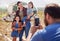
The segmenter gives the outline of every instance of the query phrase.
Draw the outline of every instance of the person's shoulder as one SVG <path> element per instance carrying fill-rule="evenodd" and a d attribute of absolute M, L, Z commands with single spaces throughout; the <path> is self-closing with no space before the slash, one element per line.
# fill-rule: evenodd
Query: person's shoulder
<path fill-rule="evenodd" d="M 17 10 L 16 13 L 16 15 L 19 15 L 20 11 L 21 10 Z"/>
<path fill-rule="evenodd" d="M 43 30 L 36 31 L 34 35 L 32 36 L 37 36 L 37 37 L 41 36 L 41 37 L 46 34 L 46 30 L 45 29 L 41 29 Z"/>
<path fill-rule="evenodd" d="M 60 26 L 60 24 L 54 23 L 52 24 L 51 24 L 45 27 L 46 30 L 53 29 L 54 29 L 59 26 Z"/>
<path fill-rule="evenodd" d="M 27 11 L 27 8 L 25 7 L 23 7 L 23 11 Z"/>
<path fill-rule="evenodd" d="M 22 8 L 26 9 L 28 8 L 24 7 Z"/>
<path fill-rule="evenodd" d="M 35 33 L 41 34 L 45 34 L 46 33 L 46 29 L 43 29 L 38 31 Z"/>

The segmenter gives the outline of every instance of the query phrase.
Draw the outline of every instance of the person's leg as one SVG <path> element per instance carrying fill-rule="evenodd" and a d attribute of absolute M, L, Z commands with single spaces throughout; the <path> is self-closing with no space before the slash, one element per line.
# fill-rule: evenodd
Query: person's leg
<path fill-rule="evenodd" d="M 16 36 L 15 38 L 14 36 L 12 41 L 16 41 Z"/>
<path fill-rule="evenodd" d="M 12 37 L 13 37 L 12 41 L 16 41 L 16 39 L 18 36 L 18 31 L 12 31 L 11 36 Z"/>
<path fill-rule="evenodd" d="M 27 22 L 26 25 L 25 31 L 26 39 L 28 36 L 31 25 L 30 22 Z"/>
<path fill-rule="evenodd" d="M 19 37 L 19 41 L 22 41 L 23 31 L 24 33 L 25 27 L 22 28 L 24 29 L 20 32 Z"/>
<path fill-rule="evenodd" d="M 19 41 L 22 41 L 22 38 L 25 28 L 24 26 L 22 31 L 20 31 L 19 37 Z M 26 15 L 22 20 L 23 24 L 24 23 L 27 17 Z"/>

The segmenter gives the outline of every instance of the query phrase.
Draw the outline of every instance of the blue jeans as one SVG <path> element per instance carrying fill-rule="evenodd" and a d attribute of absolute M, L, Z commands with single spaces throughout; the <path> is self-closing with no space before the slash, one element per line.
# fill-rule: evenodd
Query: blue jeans
<path fill-rule="evenodd" d="M 24 29 L 20 32 L 19 37 L 19 41 L 22 41 L 23 32 L 25 31 L 25 35 L 27 39 L 29 32 L 31 25 L 30 21 L 27 21 L 26 24 L 26 26 L 22 28 Z"/>
<path fill-rule="evenodd" d="M 25 31 L 26 39 L 28 36 L 29 32 L 31 25 L 30 21 L 29 20 L 26 24 Z"/>
<path fill-rule="evenodd" d="M 25 27 L 23 27 L 23 28 L 19 35 L 19 41 L 22 41 L 22 38 Z"/>

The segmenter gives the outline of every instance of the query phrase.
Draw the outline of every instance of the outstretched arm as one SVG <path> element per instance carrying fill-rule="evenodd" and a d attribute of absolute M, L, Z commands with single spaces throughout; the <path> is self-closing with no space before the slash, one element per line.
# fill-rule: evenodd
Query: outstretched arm
<path fill-rule="evenodd" d="M 39 32 L 41 31 L 39 31 L 35 33 L 32 37 L 30 41 L 43 41 L 42 35 L 43 34 Z"/>

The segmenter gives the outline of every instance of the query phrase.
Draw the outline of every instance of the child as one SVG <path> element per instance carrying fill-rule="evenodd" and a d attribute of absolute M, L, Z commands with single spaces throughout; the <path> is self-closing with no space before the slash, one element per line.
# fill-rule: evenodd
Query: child
<path fill-rule="evenodd" d="M 22 26 L 22 22 L 20 16 L 15 16 L 15 17 L 12 23 L 12 31 L 11 36 L 13 37 L 13 41 L 16 41 L 16 39 L 19 35 L 20 31 L 23 29 Z"/>

